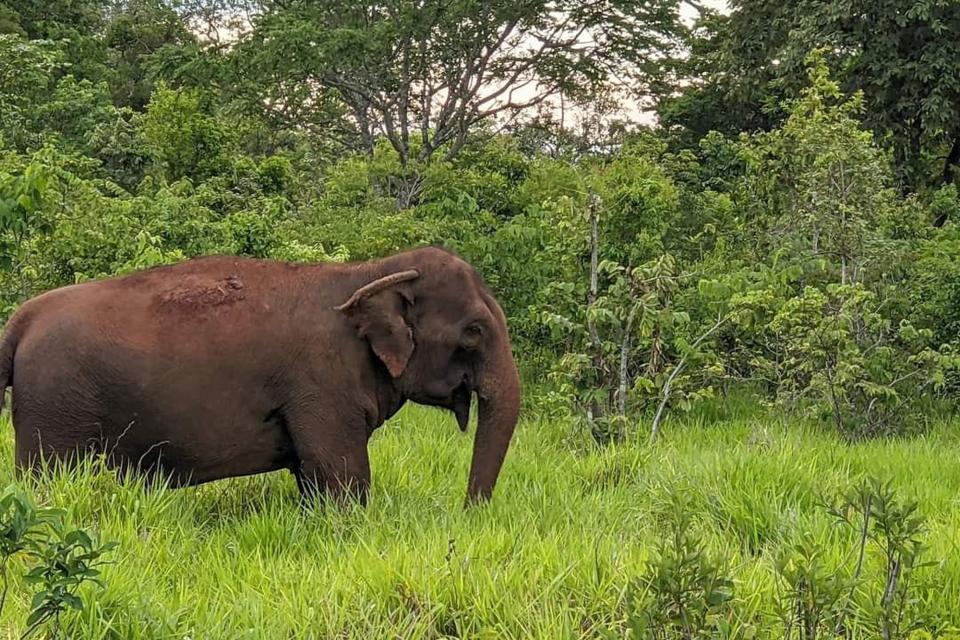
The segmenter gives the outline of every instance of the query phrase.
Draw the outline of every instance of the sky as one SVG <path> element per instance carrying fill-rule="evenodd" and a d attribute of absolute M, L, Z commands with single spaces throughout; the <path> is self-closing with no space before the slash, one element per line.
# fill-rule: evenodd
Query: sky
<path fill-rule="evenodd" d="M 726 0 L 699 0 L 700 4 L 706 7 L 721 10 L 725 10 L 727 6 Z M 681 10 L 681 15 L 689 19 L 695 16 L 695 10 L 687 4 Z"/>

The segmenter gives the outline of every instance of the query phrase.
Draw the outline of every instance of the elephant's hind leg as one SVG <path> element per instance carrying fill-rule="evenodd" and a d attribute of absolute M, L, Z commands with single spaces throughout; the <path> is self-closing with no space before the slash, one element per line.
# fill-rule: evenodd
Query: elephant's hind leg
<path fill-rule="evenodd" d="M 11 406 L 15 435 L 15 464 L 20 469 L 36 469 L 56 463 L 73 464 L 83 455 L 103 452 L 107 430 L 95 383 L 88 381 L 80 383 L 76 380 L 83 377 L 82 372 L 66 366 L 51 372 L 27 360 L 24 367 L 18 360 L 18 368 L 15 372 Z"/>

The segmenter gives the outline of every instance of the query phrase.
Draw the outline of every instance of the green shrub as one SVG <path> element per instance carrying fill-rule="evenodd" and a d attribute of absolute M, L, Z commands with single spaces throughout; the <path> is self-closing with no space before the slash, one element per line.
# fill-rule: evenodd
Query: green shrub
<path fill-rule="evenodd" d="M 37 508 L 24 492 L 14 485 L 10 485 L 0 495 L 0 605 L 2 614 L 8 590 L 8 567 L 13 556 L 24 555 L 31 563 L 23 578 L 26 583 L 34 586 L 35 591 L 31 603 L 31 611 L 25 622 L 25 630 L 21 637 L 25 639 L 49 622 L 51 638 L 60 638 L 61 614 L 68 610 L 83 611 L 84 601 L 79 595 L 80 588 L 87 582 L 102 586 L 99 580 L 99 567 L 104 563 L 103 556 L 115 548 L 115 543 L 101 544 L 83 530 L 69 527 L 65 522 L 65 512 L 58 510 Z"/>
<path fill-rule="evenodd" d="M 712 638 L 729 634 L 729 620 L 734 584 L 722 564 L 709 556 L 703 549 L 703 542 L 693 532 L 690 514 L 681 503 L 671 519 L 670 530 L 664 540 L 658 546 L 654 557 L 646 563 L 644 574 L 630 585 L 627 591 L 627 625 L 631 638 L 665 640 L 676 638 L 686 640 L 698 638 Z"/>

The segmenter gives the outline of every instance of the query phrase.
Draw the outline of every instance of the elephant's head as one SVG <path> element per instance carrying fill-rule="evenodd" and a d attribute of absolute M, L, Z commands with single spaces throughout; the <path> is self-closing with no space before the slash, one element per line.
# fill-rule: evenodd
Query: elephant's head
<path fill-rule="evenodd" d="M 486 499 L 491 495 L 518 418 L 521 391 L 518 373 L 512 354 L 504 313 L 475 270 L 460 258 L 441 249 L 425 248 L 380 262 L 386 272 L 358 289 L 338 310 L 347 315 L 389 373 L 397 390 L 406 398 L 419 403 L 453 410 L 462 431 L 468 426 L 472 394 L 477 394 L 479 413 L 467 494 L 468 502 Z"/>

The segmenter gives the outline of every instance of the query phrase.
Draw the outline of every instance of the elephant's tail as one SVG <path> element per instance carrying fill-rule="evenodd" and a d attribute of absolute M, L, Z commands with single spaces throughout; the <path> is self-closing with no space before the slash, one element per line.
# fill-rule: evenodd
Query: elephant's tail
<path fill-rule="evenodd" d="M 13 371 L 14 357 L 23 324 L 22 319 L 15 315 L 9 320 L 0 340 L 0 411 L 3 407 L 6 388 L 13 385 Z"/>

